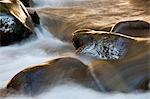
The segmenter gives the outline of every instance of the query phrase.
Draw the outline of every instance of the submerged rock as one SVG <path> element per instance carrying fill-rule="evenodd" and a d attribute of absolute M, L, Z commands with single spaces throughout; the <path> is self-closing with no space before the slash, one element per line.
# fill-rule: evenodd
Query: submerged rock
<path fill-rule="evenodd" d="M 131 21 L 123 21 L 118 23 L 113 27 L 111 32 L 114 32 L 124 34 L 129 36 L 138 37 L 150 37 L 150 23 L 140 20 L 135 20 Z"/>
<path fill-rule="evenodd" d="M 28 68 L 20 72 L 13 77 L 7 86 L 7 89 L 14 90 L 18 92 L 24 93 L 27 94 L 34 95 L 42 92 L 50 87 L 54 87 L 55 85 L 64 84 L 68 82 L 74 82 L 90 88 L 97 89 L 97 86 L 94 81 L 88 69 L 88 66 L 87 66 L 80 61 L 74 58 L 67 57 L 65 58 L 59 58 L 48 62 L 44 64 L 43 64 Z"/>
<path fill-rule="evenodd" d="M 8 14 L 4 13 L 1 13 L 0 16 L 0 46 L 4 46 L 16 43 L 17 42 L 18 42 L 27 38 L 32 34 L 34 33 L 32 32 L 27 28 L 19 21 L 13 16 L 12 15 L 7 13 Z"/>

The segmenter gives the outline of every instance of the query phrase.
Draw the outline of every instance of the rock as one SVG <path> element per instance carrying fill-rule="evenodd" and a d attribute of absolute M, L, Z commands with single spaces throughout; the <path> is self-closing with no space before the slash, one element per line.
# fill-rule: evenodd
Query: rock
<path fill-rule="evenodd" d="M 29 38 L 31 34 L 35 35 L 34 31 L 33 31 L 36 26 L 40 24 L 40 20 L 39 17 L 35 11 L 29 9 L 27 12 L 27 10 L 22 4 L 21 2 L 17 0 L 12 1 L 8 0 L 7 2 L 2 0 L 0 3 L 2 5 L 1 8 L 0 7 L 2 13 L 0 15 L 0 38 L 0 46 L 5 46 L 19 42 L 26 39 L 27 38 Z M 28 12 L 29 10 L 29 14 Z"/>
<path fill-rule="evenodd" d="M 7 87 L 7 89 L 12 89 L 22 93 L 33 95 L 38 94 L 42 92 L 50 87 L 53 87 L 60 84 L 64 84 L 68 82 L 74 82 L 90 88 L 97 89 L 97 86 L 94 81 L 88 69 L 88 66 L 87 66 L 80 61 L 74 58 L 66 57 L 64 58 L 59 58 L 48 62 L 44 64 L 43 64 L 28 68 L 20 72 L 14 76 L 8 84 Z"/>
<path fill-rule="evenodd" d="M 19 42 L 26 39 L 27 37 L 28 39 L 30 35 L 34 33 L 32 32 L 27 28 L 19 21 L 13 16 L 11 14 L 7 13 L 1 13 L 0 16 L 0 39 L 1 43 L 0 41 L 0 46 L 5 46 L 16 43 L 17 42 Z"/>
<path fill-rule="evenodd" d="M 137 42 L 133 44 L 132 45 L 132 49 L 131 47 L 126 56 L 126 57 L 123 58 L 118 60 L 107 60 L 103 61 L 101 60 L 97 60 L 93 61 L 91 68 L 96 77 L 101 84 L 105 89 L 107 91 L 132 92 L 138 91 L 142 91 L 142 92 L 150 90 L 149 84 L 150 79 L 149 64 L 150 51 L 149 50 L 150 43 L 144 41 L 144 42 L 135 41 Z"/>
<path fill-rule="evenodd" d="M 27 38 L 29 38 L 31 34 L 35 35 L 34 32 L 34 27 L 39 24 L 40 24 L 38 15 L 37 14 L 35 11 L 30 11 L 30 16 L 27 10 L 24 6 L 20 0 L 6 0 L 8 1 L 3 0 L 1 1 L 0 2 L 0 12 L 1 10 L 0 17 L 0 42 L 0 46 L 5 46 L 19 42 L 26 39 Z"/>
<path fill-rule="evenodd" d="M 95 75 L 95 79 L 96 78 L 98 83 L 103 86 L 105 92 L 111 91 L 128 92 L 140 90 L 140 91 L 149 90 L 149 75 L 150 77 L 149 70 L 149 61 L 150 53 L 149 49 L 150 43 L 150 38 L 135 37 L 124 35 L 117 33 L 89 30 L 79 30 L 74 33 L 73 38 L 73 43 L 77 50 L 76 52 L 77 54 L 93 58 L 93 62 L 91 64 L 91 69 L 90 67 L 91 72 Z"/>
<path fill-rule="evenodd" d="M 24 93 L 29 95 L 33 95 L 39 94 L 45 91 L 49 88 L 51 88 L 62 84 L 66 84 L 72 82 L 77 83 L 95 90 L 107 92 L 111 91 L 128 92 L 139 90 L 147 90 L 149 85 L 148 85 L 147 81 L 149 81 L 149 55 L 150 55 L 148 47 L 150 44 L 147 42 L 143 41 L 137 42 L 133 44 L 136 44 L 131 46 L 133 46 L 128 53 L 127 56 L 121 59 L 117 60 L 95 60 L 92 62 L 90 67 L 84 64 L 80 61 L 74 58 L 67 57 L 55 59 L 56 60 L 49 61 L 46 63 L 40 64 L 23 70 L 15 75 L 7 85 L 6 90 L 12 94 L 15 93 L 15 94 Z M 142 47 L 140 49 L 139 46 L 140 46 Z M 134 50 L 137 49 L 138 48 L 138 50 Z"/>
<path fill-rule="evenodd" d="M 90 29 L 94 30 L 105 31 L 110 32 L 111 27 L 115 25 L 118 21 L 135 20 L 143 20 L 147 22 L 150 22 L 149 11 L 149 7 L 148 5 L 147 9 L 143 8 L 136 8 L 130 4 L 128 0 L 84 0 L 83 3 L 77 5 L 71 4 L 75 6 L 71 6 L 67 5 L 65 7 L 53 8 L 48 7 L 42 8 L 44 7 L 36 9 L 38 14 L 39 14 L 40 18 L 41 21 L 43 26 L 56 37 L 64 41 L 72 42 L 71 41 L 72 33 L 77 30 L 80 29 Z M 148 3 L 143 1 L 141 0 L 139 0 L 137 1 L 141 1 L 146 4 Z M 146 0 L 149 2 L 150 0 Z M 136 1 L 138 0 L 133 0 Z M 137 2 L 140 3 L 142 2 Z M 107 10 L 110 9 L 112 10 Z M 129 12 L 130 10 L 130 14 Z"/>
<path fill-rule="evenodd" d="M 7 98 L 6 97 L 14 94 L 16 92 L 12 90 L 8 90 L 3 88 L 4 89 L 0 89 L 0 98 L 3 99 L 5 98 L 3 97 Z"/>
<path fill-rule="evenodd" d="M 34 26 L 33 25 L 32 20 L 27 10 L 20 0 L 10 0 L 4 1 L 6 0 L 1 0 L 0 3 L 1 7 L 0 5 L 0 9 L 1 13 L 10 13 L 12 15 L 17 19 L 27 28 L 31 31 L 33 31 Z"/>
<path fill-rule="evenodd" d="M 31 17 L 32 21 L 34 25 L 34 26 L 39 25 L 40 25 L 40 18 L 37 13 L 36 11 L 29 9 L 28 10 L 29 14 Z"/>
<path fill-rule="evenodd" d="M 132 39 L 129 39 L 125 36 L 120 34 L 107 32 L 102 31 L 86 30 L 79 30 L 81 31 L 76 31 L 73 35 L 73 43 L 76 49 L 77 49 L 76 53 L 82 55 L 89 56 L 94 58 L 107 60 L 114 59 L 119 59 L 123 57 L 124 57 L 127 52 L 130 45 L 129 43 L 133 44 L 131 43 Z"/>
<path fill-rule="evenodd" d="M 20 0 L 24 5 L 26 7 L 31 7 L 32 5 L 32 0 Z"/>
<path fill-rule="evenodd" d="M 129 36 L 138 37 L 150 37 L 150 24 L 147 22 L 140 20 L 135 20 L 131 21 L 123 21 L 118 23 L 113 27 L 112 32 L 121 33 Z"/>

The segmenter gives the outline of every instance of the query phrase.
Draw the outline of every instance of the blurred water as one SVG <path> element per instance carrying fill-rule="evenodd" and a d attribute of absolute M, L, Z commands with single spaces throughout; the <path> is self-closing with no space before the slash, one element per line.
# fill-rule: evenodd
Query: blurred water
<path fill-rule="evenodd" d="M 20 96 L 13 96 L 5 98 L 6 99 L 148 99 L 148 98 L 150 95 L 150 93 L 146 93 L 142 94 L 138 93 L 127 94 L 117 93 L 106 94 L 97 92 L 87 88 L 85 88 L 81 86 L 74 84 L 70 84 L 66 85 L 63 85 L 55 87 L 54 88 L 49 90 L 49 91 L 34 97 Z"/>
<path fill-rule="evenodd" d="M 34 7 L 60 7 L 64 6 L 68 3 L 78 3 L 84 1 L 90 1 L 88 0 L 33 0 L 34 4 Z"/>
<path fill-rule="evenodd" d="M 31 65 L 41 63 L 47 60 L 52 59 L 58 57 L 62 50 L 60 50 L 70 44 L 61 41 L 57 39 L 54 37 L 42 27 L 40 27 L 35 29 L 36 33 L 37 33 L 38 39 L 33 38 L 27 41 L 20 43 L 22 44 L 17 44 L 5 47 L 1 47 L 0 50 L 0 88 L 5 87 L 8 82 L 13 76 L 14 75 L 18 72 Z"/>
<path fill-rule="evenodd" d="M 36 28 L 35 27 L 36 34 L 37 32 L 38 39 L 31 39 L 20 44 L 17 44 L 5 47 L 0 47 L 0 88 L 4 88 L 12 77 L 17 73 L 27 67 L 44 62 L 47 60 L 51 60 L 60 56 L 60 53 L 64 53 L 61 49 L 65 47 L 67 48 L 71 45 L 69 43 L 63 42 L 56 38 L 47 31 L 44 27 L 40 26 Z M 120 93 L 112 93 L 106 94 L 98 92 L 95 91 L 91 89 L 85 88 L 76 84 L 66 84 L 68 85 L 64 85 L 55 87 L 44 93 L 34 97 L 22 96 L 14 96 L 6 97 L 6 99 L 102 99 L 148 99 L 149 96 L 150 98 L 150 93 L 132 93 L 128 94 Z M 73 2 L 86 1 L 84 0 L 71 0 L 73 1 L 67 0 L 33 0 L 35 4 L 36 7 L 42 7 L 46 6 L 55 7 L 60 7 L 64 5 L 69 2 Z"/>

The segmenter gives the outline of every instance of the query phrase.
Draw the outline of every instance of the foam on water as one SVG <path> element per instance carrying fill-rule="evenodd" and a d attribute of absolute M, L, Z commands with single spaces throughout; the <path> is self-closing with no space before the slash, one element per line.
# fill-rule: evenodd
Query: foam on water
<path fill-rule="evenodd" d="M 87 88 L 85 88 L 81 86 L 74 84 L 69 84 L 67 85 L 63 85 L 55 87 L 51 89 L 47 92 L 34 97 L 20 96 L 13 96 L 5 98 L 6 99 L 148 99 L 148 98 L 150 94 L 150 93 L 146 93 L 142 94 L 138 93 L 127 94 L 117 93 L 106 94 L 97 92 Z"/>
<path fill-rule="evenodd" d="M 5 87 L 9 80 L 17 73 L 27 67 L 36 64 L 41 63 L 49 59 L 51 59 L 55 58 L 59 56 L 59 52 L 61 52 L 61 49 L 65 47 L 70 44 L 61 41 L 57 39 L 54 37 L 42 27 L 35 29 L 36 33 L 37 34 L 39 38 L 37 39 L 32 39 L 21 44 L 17 44 L 5 47 L 0 47 L 0 88 Z"/>

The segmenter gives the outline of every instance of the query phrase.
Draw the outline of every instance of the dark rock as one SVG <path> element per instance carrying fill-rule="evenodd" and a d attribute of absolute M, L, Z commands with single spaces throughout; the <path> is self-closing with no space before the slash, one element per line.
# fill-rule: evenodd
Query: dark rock
<path fill-rule="evenodd" d="M 16 92 L 14 90 L 10 90 L 3 88 L 4 89 L 0 89 L 0 98 L 3 99 L 8 96 L 12 95 Z"/>
<path fill-rule="evenodd" d="M 30 38 L 28 37 L 33 33 L 28 29 L 19 21 L 13 16 L 11 14 L 7 13 L 8 14 L 4 13 L 1 13 L 0 16 L 0 46 L 5 46 L 16 43 L 17 42 L 19 42 L 26 39 L 26 38 Z"/>
<path fill-rule="evenodd" d="M 31 17 L 32 21 L 33 22 L 35 26 L 40 24 L 40 18 L 36 12 L 37 11 L 29 10 L 28 8 L 28 11 Z"/>
<path fill-rule="evenodd" d="M 126 38 L 125 36 L 114 33 L 105 32 L 101 31 L 88 30 L 84 31 L 86 30 L 80 31 L 82 30 L 75 32 L 73 36 L 73 43 L 77 50 L 77 54 L 93 57 L 99 59 L 106 59 L 104 60 L 111 59 L 119 59 L 123 57 L 127 52 L 127 50 L 129 46 L 130 39 Z"/>
<path fill-rule="evenodd" d="M 142 89 L 145 91 L 150 90 L 150 78 L 148 77 L 146 78 L 145 76 L 145 78 L 142 83 L 142 80 L 141 83 L 139 85 L 139 90 Z"/>
<path fill-rule="evenodd" d="M 136 40 L 136 43 L 134 42 L 131 47 L 126 56 L 126 57 L 123 58 L 118 60 L 106 60 L 108 61 L 95 60 L 92 64 L 91 68 L 96 76 L 96 77 L 101 84 L 105 89 L 107 91 L 112 91 L 131 92 L 140 91 L 144 92 L 149 90 L 150 89 L 149 84 L 150 75 L 149 68 L 149 62 L 150 54 L 148 46 L 150 46 L 150 43 L 145 42 L 137 42 Z"/>
<path fill-rule="evenodd" d="M 82 29 L 80 30 L 75 31 L 75 32 L 72 37 L 72 41 L 75 48 L 78 49 L 80 47 L 93 41 L 94 38 L 91 36 L 87 36 L 87 35 L 80 37 L 82 36 L 78 36 L 84 34 L 88 32 L 89 32 L 93 31 L 89 29 Z"/>
<path fill-rule="evenodd" d="M 150 40 L 149 38 L 145 38 L 135 37 L 124 35 L 117 33 L 112 33 L 99 31 L 89 30 L 79 30 L 81 31 L 76 31 L 73 35 L 73 42 L 75 46 L 77 49 L 76 53 L 80 55 L 82 55 L 90 57 L 93 59 L 90 70 L 92 70 L 92 71 L 96 78 L 98 83 L 103 86 L 103 87 L 106 92 L 111 91 L 128 92 L 140 90 L 141 91 L 149 90 L 149 61 L 150 53 L 149 48 L 150 44 Z"/>
<path fill-rule="evenodd" d="M 7 86 L 7 89 L 11 89 L 27 94 L 34 95 L 40 93 L 44 90 L 48 89 L 49 87 L 53 87 L 56 85 L 63 84 L 69 82 L 74 82 L 90 88 L 97 89 L 97 86 L 94 81 L 88 69 L 88 66 L 87 66 L 80 61 L 76 59 L 67 57 L 65 58 L 59 58 L 48 62 L 44 64 L 39 65 L 29 68 L 26 69 L 20 72 L 13 77 Z"/>
<path fill-rule="evenodd" d="M 140 20 L 135 20 L 131 21 L 123 21 L 118 23 L 113 27 L 112 32 L 121 33 L 129 36 L 138 37 L 150 37 L 150 24 L 147 22 Z"/>
<path fill-rule="evenodd" d="M 24 5 L 26 7 L 31 7 L 32 6 L 32 2 L 31 4 L 32 0 L 20 0 Z"/>

